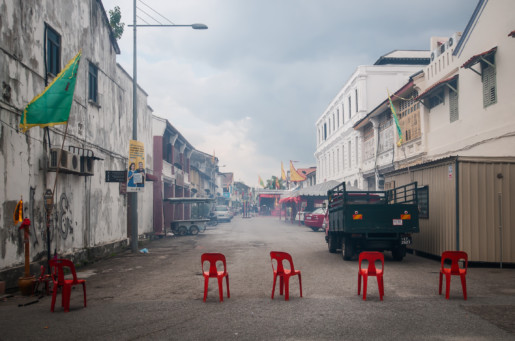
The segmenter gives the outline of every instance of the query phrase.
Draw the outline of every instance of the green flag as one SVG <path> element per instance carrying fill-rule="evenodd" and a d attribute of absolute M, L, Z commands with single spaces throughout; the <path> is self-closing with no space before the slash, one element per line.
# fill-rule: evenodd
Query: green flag
<path fill-rule="evenodd" d="M 23 133 L 32 127 L 37 126 L 43 127 L 62 124 L 66 124 L 69 118 L 73 98 L 77 72 L 81 55 L 81 50 L 75 57 L 71 59 L 64 69 L 56 76 L 52 83 L 47 86 L 44 91 L 33 99 L 25 108 L 20 121 L 20 127 Z"/>
<path fill-rule="evenodd" d="M 397 146 L 400 147 L 403 141 L 402 131 L 400 126 L 399 122 L 394 106 L 390 97 L 389 91 L 387 89 L 388 97 L 391 109 L 396 126 L 398 134 L 399 139 L 397 143 Z"/>

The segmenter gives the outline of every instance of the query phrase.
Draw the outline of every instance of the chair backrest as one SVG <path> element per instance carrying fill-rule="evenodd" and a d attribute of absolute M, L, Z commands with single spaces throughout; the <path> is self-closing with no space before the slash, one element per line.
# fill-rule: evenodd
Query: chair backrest
<path fill-rule="evenodd" d="M 72 273 L 73 278 L 73 282 L 76 283 L 77 281 L 77 277 L 75 268 L 73 262 L 69 260 L 65 259 L 51 259 L 50 262 L 50 266 L 52 270 L 52 274 L 57 274 L 57 283 L 60 284 L 64 284 L 64 268 L 69 268 L 71 273 Z"/>
<path fill-rule="evenodd" d="M 210 263 L 209 270 L 209 275 L 212 276 L 216 276 L 218 272 L 216 264 L 220 260 L 223 264 L 223 272 L 226 273 L 226 259 L 224 255 L 220 253 L 205 253 L 201 255 L 202 270 L 204 273 L 204 262 L 207 261 Z"/>
<path fill-rule="evenodd" d="M 362 261 L 364 260 L 368 261 L 368 274 L 371 275 L 375 275 L 377 270 L 376 269 L 376 264 L 375 266 L 376 261 L 380 261 L 381 263 L 381 270 L 384 271 L 384 257 L 383 253 L 375 251 L 370 251 L 372 252 L 361 252 L 359 256 L 359 271 L 361 271 L 362 267 Z"/>
<path fill-rule="evenodd" d="M 286 260 L 289 264 L 290 269 L 293 273 L 295 271 L 293 261 L 291 256 L 289 253 L 276 251 L 271 251 L 270 253 L 272 264 L 273 270 L 278 272 L 276 273 L 284 273 L 283 259 L 284 260 Z M 275 259 L 277 263 L 277 269 L 275 269 L 273 260 Z"/>
<path fill-rule="evenodd" d="M 451 260 L 451 273 L 454 274 L 459 274 L 460 272 L 460 266 L 459 261 L 462 260 L 464 261 L 464 265 L 463 269 L 464 269 L 466 274 L 468 263 L 468 255 L 466 252 L 462 251 L 445 251 L 442 253 L 441 262 L 441 268 L 444 269 L 445 267 L 445 261 L 447 260 Z"/>

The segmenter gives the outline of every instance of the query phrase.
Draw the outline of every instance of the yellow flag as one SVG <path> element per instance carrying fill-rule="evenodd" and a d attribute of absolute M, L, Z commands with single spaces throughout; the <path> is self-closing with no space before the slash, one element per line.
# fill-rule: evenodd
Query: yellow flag
<path fill-rule="evenodd" d="M 298 173 L 296 169 L 295 169 L 291 160 L 290 161 L 290 181 L 295 182 L 300 182 L 306 180 L 306 177 Z"/>
<path fill-rule="evenodd" d="M 286 176 L 283 165 L 283 163 L 281 160 L 281 178 L 284 182 L 286 180 Z"/>
<path fill-rule="evenodd" d="M 17 205 L 14 212 L 13 219 L 15 225 L 20 224 L 23 222 L 23 202 L 24 201 L 20 200 Z"/>

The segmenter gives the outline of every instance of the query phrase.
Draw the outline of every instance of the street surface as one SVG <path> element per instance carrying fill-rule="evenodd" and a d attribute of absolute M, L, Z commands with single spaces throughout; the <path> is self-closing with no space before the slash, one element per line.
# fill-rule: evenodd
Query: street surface
<path fill-rule="evenodd" d="M 390 253 L 385 253 L 384 300 L 380 302 L 376 278 L 369 278 L 367 302 L 357 295 L 357 261 L 344 262 L 339 254 L 329 254 L 322 232 L 314 232 L 307 227 L 289 224 L 274 217 L 257 217 L 246 219 L 235 217 L 231 223 L 222 223 L 196 236 L 174 237 L 143 243 L 149 254 L 134 254 L 127 252 L 79 269 L 78 277 L 87 279 L 87 308 L 82 307 L 82 287 L 77 285 L 72 292 L 71 312 L 63 313 L 58 295 L 55 314 L 50 312 L 51 296 L 43 297 L 37 303 L 21 307 L 17 305 L 33 302 L 39 298 L 15 296 L 0 302 L 0 340 L 68 339 L 137 340 L 149 339 L 176 340 L 515 340 L 515 269 L 470 268 L 467 277 L 468 300 L 464 302 L 459 277 L 452 277 L 450 301 L 438 295 L 439 261 L 408 254 L 402 262 L 393 262 Z M 295 266 L 302 271 L 303 298 L 299 297 L 298 278 L 293 276 L 290 282 L 290 301 L 284 301 L 277 286 L 274 300 L 270 299 L 273 277 L 269 253 L 273 250 L 290 252 Z M 203 278 L 201 272 L 200 255 L 205 252 L 221 252 L 227 256 L 231 298 L 227 298 L 224 280 L 224 303 L 219 303 L 217 279 L 210 279 L 207 303 L 203 302 Z"/>

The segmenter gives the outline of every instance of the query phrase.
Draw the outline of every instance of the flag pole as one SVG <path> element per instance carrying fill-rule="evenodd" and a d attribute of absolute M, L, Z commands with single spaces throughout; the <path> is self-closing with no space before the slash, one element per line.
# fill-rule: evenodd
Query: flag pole
<path fill-rule="evenodd" d="M 67 136 L 68 127 L 69 121 L 66 122 L 65 130 L 61 147 L 59 154 L 54 182 L 53 189 L 49 197 L 49 193 L 45 193 L 45 201 L 47 208 L 46 224 L 47 244 L 47 273 L 51 275 L 50 264 L 51 255 L 50 224 L 50 218 L 52 214 L 53 207 L 56 188 L 63 152 L 65 140 Z M 55 255 L 57 252 L 57 237 L 56 239 L 56 247 L 54 253 Z"/>

